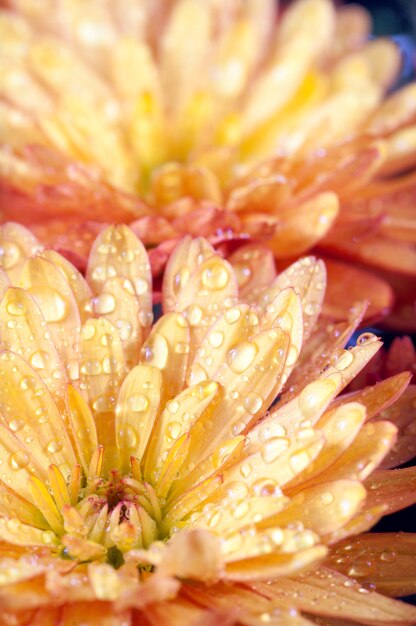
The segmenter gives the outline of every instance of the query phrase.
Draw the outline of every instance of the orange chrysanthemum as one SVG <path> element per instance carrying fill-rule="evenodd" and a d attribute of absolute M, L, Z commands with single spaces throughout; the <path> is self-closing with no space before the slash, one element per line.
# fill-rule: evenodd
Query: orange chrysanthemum
<path fill-rule="evenodd" d="M 0 154 L 4 217 L 29 225 L 43 242 L 85 256 L 103 222 L 127 222 L 149 247 L 180 237 L 184 232 L 221 239 L 232 234 L 267 238 L 276 257 L 285 263 L 313 248 L 330 257 L 347 257 L 354 268 L 332 258 L 326 261 L 330 277 L 329 306 L 345 301 L 350 285 L 372 300 L 374 312 L 384 315 L 392 307 L 392 285 L 397 295 L 397 309 L 390 322 L 404 329 L 413 329 L 416 267 L 415 175 L 412 171 L 416 153 L 414 83 L 385 98 L 400 66 L 400 53 L 389 40 L 367 41 L 371 22 L 363 9 L 355 6 L 335 10 L 330 0 L 298 0 L 277 21 L 274 0 L 205 0 L 138 0 L 126 2 L 93 0 L 81 4 L 74 0 L 10 0 L 0 15 L 2 140 L 7 146 Z M 172 247 L 164 244 L 152 261 L 159 272 Z M 377 269 L 380 277 L 361 268 L 368 264 Z"/>
<path fill-rule="evenodd" d="M 111 227 L 99 235 L 92 248 L 86 279 L 57 252 L 43 249 L 29 231 L 14 223 L 0 229 L 3 270 L 0 274 L 0 595 L 2 624 L 121 625 L 170 625 L 221 624 L 293 626 L 351 624 L 409 626 L 416 621 L 416 609 L 376 593 L 374 587 L 393 596 L 415 591 L 414 567 L 409 565 L 416 549 L 415 535 L 386 536 L 363 534 L 383 513 L 396 510 L 416 500 L 414 470 L 389 470 L 409 447 L 409 438 L 396 436 L 402 422 L 400 403 L 408 392 L 409 374 L 403 373 L 346 397 L 338 395 L 382 345 L 374 335 L 363 334 L 351 350 L 341 349 L 363 312 L 355 311 L 355 319 L 335 325 L 317 323 L 327 279 L 323 263 L 309 256 L 292 265 L 272 282 L 251 290 L 249 303 L 243 301 L 234 268 L 203 239 L 185 238 L 171 254 L 163 284 L 163 316 L 152 326 L 151 272 L 144 246 L 126 226 Z M 407 419 L 409 433 L 416 423 Z"/>

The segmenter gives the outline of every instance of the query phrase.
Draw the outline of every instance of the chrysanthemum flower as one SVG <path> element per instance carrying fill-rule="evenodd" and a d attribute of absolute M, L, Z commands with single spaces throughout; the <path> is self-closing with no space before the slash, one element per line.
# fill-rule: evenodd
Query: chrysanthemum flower
<path fill-rule="evenodd" d="M 386 282 L 359 267 L 370 263 L 400 294 L 393 323 L 405 329 L 414 327 L 415 222 L 414 208 L 416 139 L 414 83 L 385 98 L 400 66 L 400 53 L 389 40 L 368 41 L 371 20 L 359 6 L 335 9 L 330 0 L 298 0 L 277 20 L 274 0 L 205 0 L 144 0 L 44 1 L 10 0 L 0 15 L 2 141 L 9 146 L 1 154 L 3 215 L 32 227 L 42 241 L 84 255 L 97 233 L 97 222 L 129 222 L 147 245 L 155 245 L 186 233 L 215 237 L 229 232 L 267 238 L 276 257 L 285 263 L 319 245 L 319 252 L 359 263 L 354 269 L 330 258 L 326 266 L 340 293 L 329 292 L 330 302 L 337 302 L 351 283 L 376 302 L 378 313 L 386 313 L 392 305 L 392 293 Z"/>
<path fill-rule="evenodd" d="M 251 296 L 251 304 L 242 302 L 235 271 L 205 240 L 186 238 L 175 250 L 168 263 L 163 286 L 163 316 L 152 326 L 151 272 L 145 248 L 126 226 L 112 227 L 101 233 L 91 249 L 86 279 L 58 253 L 43 249 L 24 227 L 10 223 L 1 229 L 2 263 L 0 317 L 0 599 L 2 624 L 167 625 L 223 624 L 304 626 L 316 623 L 410 626 L 416 619 L 416 609 L 374 592 L 376 586 L 387 594 L 405 594 L 415 590 L 414 568 L 405 573 L 399 563 L 408 564 L 415 551 L 414 535 L 384 538 L 363 533 L 386 511 L 395 510 L 415 501 L 414 471 L 375 469 L 393 465 L 410 442 L 398 439 L 394 401 L 406 389 L 410 376 L 404 372 L 346 398 L 338 395 L 382 345 L 374 335 L 362 335 L 350 351 L 341 348 L 362 314 L 337 326 L 316 325 L 325 289 L 325 265 L 311 257 L 303 258 Z M 360 573 L 363 552 L 372 565 Z"/>

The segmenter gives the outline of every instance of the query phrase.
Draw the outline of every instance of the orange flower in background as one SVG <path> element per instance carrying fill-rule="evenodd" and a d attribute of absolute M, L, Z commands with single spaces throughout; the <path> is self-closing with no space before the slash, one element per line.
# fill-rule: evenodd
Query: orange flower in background
<path fill-rule="evenodd" d="M 42 247 L 29 231 L 17 224 L 5 224 L 0 233 L 3 254 L 0 281 L 0 591 L 1 624 L 167 625 L 216 624 L 305 626 L 318 623 L 411 626 L 416 621 L 416 609 L 379 594 L 404 595 L 415 591 L 414 559 L 416 544 L 414 535 L 382 536 L 365 532 L 385 513 L 403 508 L 416 500 L 416 473 L 411 469 L 392 470 L 415 443 L 401 429 L 406 416 L 408 433 L 414 433 L 415 420 L 406 414 L 410 375 L 404 372 L 347 396 L 339 395 L 382 346 L 374 334 L 363 334 L 349 351 L 342 348 L 364 312 L 357 306 L 349 319 L 334 325 L 318 320 L 327 281 L 323 262 L 304 257 L 267 284 L 265 271 L 246 301 L 236 275 L 248 267 L 230 266 L 205 239 L 186 237 L 171 254 L 163 281 L 163 315 L 153 324 L 151 267 L 143 245 L 125 225 L 103 230 L 92 247 L 85 279 L 62 255 Z"/>
<path fill-rule="evenodd" d="M 28 225 L 42 241 L 66 252 L 80 266 L 103 223 L 128 222 L 148 247 L 159 246 L 151 257 L 155 272 L 161 272 L 175 240 L 187 232 L 221 242 L 244 236 L 266 239 L 276 258 L 284 265 L 311 249 L 327 257 L 329 280 L 328 311 L 351 305 L 348 295 L 351 288 L 372 301 L 371 315 L 386 315 L 393 305 L 392 286 L 397 294 L 397 306 L 389 323 L 406 331 L 414 328 L 415 220 L 415 84 L 385 96 L 400 67 L 400 53 L 390 40 L 367 40 L 371 26 L 367 12 L 356 6 L 336 9 L 329 0 L 298 0 L 277 20 L 274 0 L 197 1 L 193 0 L 112 2 L 36 1 L 12 0 L 0 15 L 1 52 L 0 107 L 2 118 L 0 165 L 3 217 Z M 370 264 L 377 274 L 362 269 Z"/>

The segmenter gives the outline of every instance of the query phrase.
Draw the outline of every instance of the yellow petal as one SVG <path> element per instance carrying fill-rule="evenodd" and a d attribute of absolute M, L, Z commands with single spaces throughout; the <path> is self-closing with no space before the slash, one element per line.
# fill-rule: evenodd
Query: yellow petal
<path fill-rule="evenodd" d="M 188 431 L 191 427 L 203 414 L 207 421 L 212 414 L 210 406 L 219 391 L 219 386 L 214 382 L 204 381 L 192 387 L 187 388 L 180 394 L 168 402 L 164 410 L 156 420 L 143 460 L 144 476 L 148 481 L 153 483 L 157 481 L 159 472 L 169 450 L 176 440 Z"/>
<path fill-rule="evenodd" d="M 142 363 L 160 369 L 163 375 L 165 394 L 167 399 L 172 398 L 181 392 L 184 386 L 190 350 L 190 339 L 188 323 L 182 315 L 175 313 L 169 313 L 164 315 L 154 324 L 148 337 L 141 350 L 140 359 Z"/>
<path fill-rule="evenodd" d="M 100 294 L 92 299 L 92 310 L 96 316 L 107 319 L 117 330 L 124 349 L 125 359 L 128 366 L 134 366 L 137 362 L 137 356 L 145 336 L 145 330 L 140 321 L 140 304 L 131 286 L 130 280 L 117 277 L 106 279 L 103 285 Z"/>
<path fill-rule="evenodd" d="M 116 439 L 122 466 L 127 472 L 130 462 L 130 457 L 133 456 L 141 458 L 145 451 L 157 416 L 161 410 L 161 403 L 164 397 L 163 376 L 158 368 L 144 365 L 138 365 L 129 372 L 122 383 L 118 397 L 115 411 L 116 417 Z"/>
<path fill-rule="evenodd" d="M 129 280 L 132 290 L 138 299 L 140 311 L 139 318 L 141 325 L 146 329 L 151 323 L 153 318 L 152 313 L 152 284 L 149 260 L 144 246 L 127 226 L 120 225 L 118 226 L 110 227 L 100 233 L 95 241 L 90 254 L 87 271 L 87 280 L 97 294 L 100 294 L 106 280 L 117 276 Z"/>
<path fill-rule="evenodd" d="M 19 281 L 19 286 L 27 290 L 37 303 L 48 325 L 48 329 L 51 333 L 53 341 L 63 362 L 67 367 L 69 376 L 78 358 L 80 316 L 74 296 L 65 276 L 59 268 L 49 261 L 40 257 L 35 257 L 26 261 L 22 269 Z"/>
<path fill-rule="evenodd" d="M 312 530 L 322 536 L 330 533 L 341 527 L 353 517 L 365 499 L 366 491 L 362 485 L 358 482 L 343 480 L 322 483 L 304 489 L 293 498 L 288 507 L 276 514 L 270 522 L 283 527 L 301 523 L 304 527 Z M 265 527 L 270 521 L 266 520 L 260 526 Z"/>
<path fill-rule="evenodd" d="M 0 305 L 0 316 L 2 320 L 1 347 L 22 356 L 37 371 L 44 382 L 61 408 L 66 384 L 66 372 L 53 342 L 44 317 L 35 300 L 24 290 L 17 288 L 9 288 L 6 293 Z"/>
<path fill-rule="evenodd" d="M 169 311 L 178 311 L 178 296 L 188 282 L 191 275 L 200 264 L 215 253 L 211 245 L 204 239 L 200 237 L 194 239 L 186 235 L 175 248 L 170 256 L 164 273 L 163 286 L 163 309 L 165 313 Z"/>
<path fill-rule="evenodd" d="M 166 575 L 174 575 L 180 578 L 190 578 L 207 582 L 213 582 L 219 578 L 223 567 L 221 555 L 220 541 L 217 537 L 208 531 L 204 530 L 194 530 L 188 531 L 184 530 L 171 538 L 167 545 L 167 548 L 157 569 L 158 573 Z"/>
<path fill-rule="evenodd" d="M 17 463 L 17 469 L 28 464 L 31 456 L 45 472 L 51 463 L 56 464 L 66 476 L 72 467 L 77 463 L 66 428 L 66 424 L 49 391 L 34 369 L 17 355 L 3 350 L 0 359 L 0 375 L 3 381 L 0 387 L 0 401 L 2 405 L 3 416 L 10 430 L 30 455 L 25 462 Z M 26 445 L 29 438 L 30 446 Z"/>
<path fill-rule="evenodd" d="M 98 444 L 95 423 L 90 408 L 82 396 L 71 384 L 68 388 L 68 396 L 69 420 L 72 432 L 72 437 L 84 470 L 87 471 L 91 459 Z"/>
<path fill-rule="evenodd" d="M 9 222 L 0 226 L 0 245 L 3 252 L 0 256 L 0 265 L 6 272 L 13 284 L 18 280 L 23 266 L 27 258 L 41 250 L 41 247 L 39 243 L 29 230 L 19 224 Z"/>
<path fill-rule="evenodd" d="M 98 440 L 108 449 L 114 448 L 114 411 L 118 389 L 125 374 L 125 365 L 123 347 L 117 329 L 105 318 L 87 320 L 81 330 L 80 353 L 79 359 L 80 369 L 80 384 L 86 395 L 90 406 L 94 411 Z"/>

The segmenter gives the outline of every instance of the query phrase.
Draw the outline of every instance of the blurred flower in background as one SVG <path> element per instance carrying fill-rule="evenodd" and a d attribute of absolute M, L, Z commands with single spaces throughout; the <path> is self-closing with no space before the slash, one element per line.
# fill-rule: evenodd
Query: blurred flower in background
<path fill-rule="evenodd" d="M 128 222 L 150 250 L 154 275 L 160 274 L 176 241 L 185 233 L 205 235 L 227 255 L 243 238 L 266 241 L 281 267 L 311 250 L 326 260 L 330 283 L 323 313 L 339 320 L 354 301 L 369 298 L 368 320 L 389 314 L 396 298 L 396 305 L 386 324 L 409 331 L 415 326 L 416 223 L 415 218 L 416 84 L 391 93 L 403 64 L 400 49 L 389 39 L 368 40 L 372 28 L 369 14 L 360 6 L 335 6 L 328 0 L 300 0 L 292 3 L 278 15 L 273 0 L 228 1 L 160 0 L 155 2 L 45 1 L 12 0 L 4 4 L 0 19 L 1 45 L 0 110 L 2 114 L 0 168 L 3 218 L 27 224 L 43 242 L 56 247 L 83 268 L 92 240 L 107 222 Z"/>

